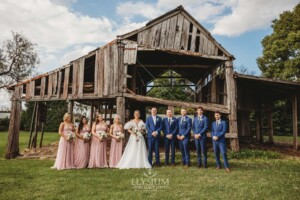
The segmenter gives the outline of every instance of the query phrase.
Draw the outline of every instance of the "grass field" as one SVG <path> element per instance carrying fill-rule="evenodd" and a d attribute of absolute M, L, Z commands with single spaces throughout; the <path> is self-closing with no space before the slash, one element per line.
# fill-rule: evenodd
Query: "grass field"
<path fill-rule="evenodd" d="M 227 173 L 223 170 L 215 170 L 214 165 L 213 152 L 209 152 L 209 169 L 199 169 L 195 167 L 195 155 L 192 153 L 192 167 L 186 170 L 179 165 L 175 167 L 161 167 L 152 169 L 156 172 L 156 176 L 148 179 L 144 174 L 145 170 L 91 169 L 58 171 L 50 169 L 55 161 L 49 160 L 10 160 L 0 159 L 0 199 L 117 199 L 157 199 L 161 198 L 178 199 L 300 199 L 300 159 L 295 157 L 289 157 L 273 152 L 254 150 L 244 150 L 239 153 L 229 153 L 231 167 L 233 173 Z M 134 188 L 137 184 L 141 185 L 144 180 L 144 186 L 151 186 L 150 180 L 155 180 L 156 186 L 160 186 L 164 183 L 166 187 L 157 191 L 147 190 L 135 190 Z M 8 134 L 0 132 L 0 154 L 4 155 L 5 144 Z M 28 133 L 22 132 L 20 135 L 20 149 L 26 147 L 28 138 Z M 58 139 L 58 134 L 46 133 L 44 144 L 53 142 Z"/>

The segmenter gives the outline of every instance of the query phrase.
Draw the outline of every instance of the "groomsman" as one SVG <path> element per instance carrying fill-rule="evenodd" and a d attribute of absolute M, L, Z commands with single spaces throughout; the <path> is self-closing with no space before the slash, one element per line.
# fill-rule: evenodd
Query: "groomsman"
<path fill-rule="evenodd" d="M 162 118 L 158 116 L 157 115 L 157 109 L 156 107 L 152 107 L 151 112 L 151 116 L 149 116 L 146 120 L 146 125 L 148 141 L 148 159 L 150 164 L 152 165 L 153 150 L 155 152 L 156 166 L 160 166 L 159 149 L 159 144 L 160 132 L 162 129 Z"/>
<path fill-rule="evenodd" d="M 225 134 L 227 130 L 227 125 L 226 121 L 222 120 L 221 119 L 221 113 L 219 112 L 215 112 L 214 116 L 216 120 L 212 124 L 211 132 L 212 140 L 214 151 L 216 161 L 216 165 L 217 169 L 220 169 L 221 162 L 220 161 L 220 152 L 223 158 L 225 170 L 228 172 L 230 172 L 229 165 L 227 158 L 226 151 L 226 147 Z"/>
<path fill-rule="evenodd" d="M 175 140 L 177 133 L 178 127 L 177 120 L 173 115 L 172 111 L 169 108 L 166 112 L 167 118 L 166 116 L 163 120 L 163 129 L 162 129 L 164 133 L 165 152 L 165 164 L 168 165 L 169 165 L 169 158 L 170 146 L 171 148 L 171 163 L 173 167 L 175 164 Z"/>
<path fill-rule="evenodd" d="M 190 137 L 190 133 L 192 125 L 192 119 L 187 116 L 187 112 L 186 109 L 182 108 L 181 111 L 181 117 L 178 118 L 178 130 L 177 139 L 179 140 L 179 144 L 182 156 L 182 164 L 189 168 L 190 165 L 190 154 L 188 144 Z"/>
<path fill-rule="evenodd" d="M 195 138 L 195 143 L 197 154 L 198 167 L 200 168 L 202 165 L 201 152 L 203 155 L 203 164 L 204 168 L 207 168 L 207 159 L 206 140 L 206 135 L 208 128 L 208 119 L 207 117 L 203 115 L 203 111 L 204 111 L 202 107 L 199 107 L 197 110 L 197 114 L 194 119 L 192 128 Z"/>

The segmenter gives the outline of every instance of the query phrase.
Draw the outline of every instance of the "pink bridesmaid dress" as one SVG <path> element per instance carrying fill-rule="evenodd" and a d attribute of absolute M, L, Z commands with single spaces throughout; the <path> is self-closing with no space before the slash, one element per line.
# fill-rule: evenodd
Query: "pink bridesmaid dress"
<path fill-rule="evenodd" d="M 73 142 L 65 140 L 63 137 L 60 137 L 56 160 L 54 165 L 55 166 L 51 167 L 59 170 L 67 169 L 71 169 L 74 168 L 74 140 Z M 68 131 L 73 131 L 73 129 L 71 125 L 66 125 L 68 124 L 64 123 L 63 132 L 64 136 L 65 134 L 66 136 Z"/>
<path fill-rule="evenodd" d="M 110 150 L 109 166 L 112 168 L 116 168 L 116 167 L 120 160 L 122 155 L 122 148 L 123 144 L 122 139 L 118 142 L 116 139 L 112 138 Z M 121 127 L 117 125 L 118 126 L 114 125 L 113 128 L 113 135 L 116 136 L 116 133 L 122 131 Z"/>
<path fill-rule="evenodd" d="M 88 165 L 90 149 L 90 143 L 89 141 L 85 142 L 84 140 L 77 138 L 75 145 L 75 148 L 74 153 L 75 151 L 74 159 L 74 164 L 75 168 L 86 168 Z M 82 136 L 86 133 L 89 133 L 90 131 L 91 130 L 87 127 L 82 127 L 84 128 L 80 131 L 80 135 Z"/>
<path fill-rule="evenodd" d="M 108 167 L 107 162 L 107 142 L 105 138 L 101 143 L 100 140 L 99 141 L 98 137 L 92 136 L 91 142 L 90 155 L 88 168 L 106 168 Z M 96 132 L 99 131 L 107 131 L 107 126 L 102 124 L 97 124 L 96 127 Z"/>

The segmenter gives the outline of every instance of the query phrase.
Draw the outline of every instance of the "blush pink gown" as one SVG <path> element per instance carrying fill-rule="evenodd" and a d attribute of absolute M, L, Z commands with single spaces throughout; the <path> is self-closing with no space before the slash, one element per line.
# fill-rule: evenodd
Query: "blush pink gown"
<path fill-rule="evenodd" d="M 109 167 L 113 168 L 117 168 L 116 167 L 121 158 L 122 154 L 122 146 L 123 144 L 122 139 L 118 142 L 116 139 L 112 138 L 110 149 Z M 120 127 L 121 126 L 118 126 L 114 125 L 113 129 L 113 133 L 112 133 L 115 137 L 117 132 L 121 132 L 122 131 Z"/>
<path fill-rule="evenodd" d="M 54 166 L 51 168 L 54 168 L 58 170 L 69 169 L 75 168 L 74 167 L 74 141 L 68 141 L 66 140 L 62 137 L 60 137 L 59 145 L 58 148 L 57 155 Z M 63 130 L 63 134 L 66 135 L 67 135 L 67 131 L 74 131 L 71 125 L 64 124 Z"/>
<path fill-rule="evenodd" d="M 90 151 L 90 143 L 89 141 L 85 142 L 85 141 L 79 138 L 76 139 L 74 154 L 74 164 L 75 168 L 86 168 L 88 164 Z M 80 135 L 83 136 L 85 132 L 86 133 L 90 132 L 90 129 L 87 127 L 82 127 L 84 128 L 80 131 Z"/>
<path fill-rule="evenodd" d="M 90 155 L 88 168 L 106 168 L 108 167 L 107 162 L 107 142 L 105 138 L 101 143 L 100 141 L 97 137 L 93 136 L 92 137 L 91 142 Z M 99 131 L 107 131 L 107 126 L 102 124 L 97 124 L 96 127 L 96 132 Z"/>

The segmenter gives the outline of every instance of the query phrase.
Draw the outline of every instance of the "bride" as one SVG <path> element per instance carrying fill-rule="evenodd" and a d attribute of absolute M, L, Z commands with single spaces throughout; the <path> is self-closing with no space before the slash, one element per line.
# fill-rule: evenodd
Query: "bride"
<path fill-rule="evenodd" d="M 146 126 L 144 122 L 140 119 L 140 113 L 137 109 L 135 112 L 134 110 L 134 119 L 128 122 L 124 125 L 124 129 L 128 130 L 129 134 L 130 132 L 130 137 L 127 144 L 123 154 L 117 166 L 117 168 L 121 169 L 136 168 L 151 168 L 147 155 L 148 155 L 143 134 L 146 130 Z"/>

